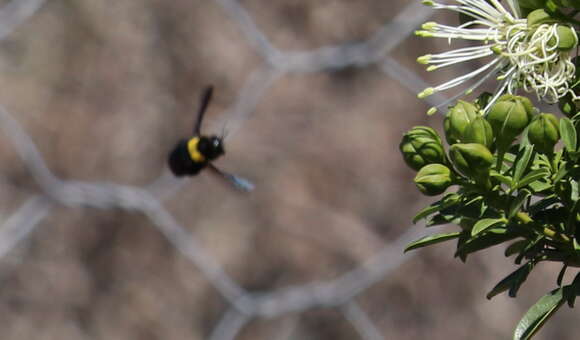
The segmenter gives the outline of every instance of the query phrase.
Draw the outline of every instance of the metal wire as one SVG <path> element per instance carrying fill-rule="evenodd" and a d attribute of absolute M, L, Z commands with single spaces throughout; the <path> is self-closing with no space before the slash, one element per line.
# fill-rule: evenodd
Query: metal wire
<path fill-rule="evenodd" d="M 122 209 L 141 212 L 151 220 L 153 225 L 183 256 L 193 263 L 230 305 L 209 336 L 211 340 L 235 339 L 246 324 L 256 318 L 275 318 L 291 313 L 300 313 L 313 308 L 336 308 L 351 323 L 362 339 L 376 340 L 384 337 L 368 315 L 353 299 L 401 265 L 410 255 L 403 256 L 401 250 L 406 243 L 419 236 L 419 228 L 413 228 L 356 268 L 330 281 L 309 283 L 261 293 L 246 291 L 225 272 L 217 261 L 208 254 L 197 240 L 166 210 L 160 199 L 172 195 L 182 182 L 166 173 L 145 188 L 102 182 L 73 181 L 57 178 L 48 167 L 33 142 L 7 110 L 0 106 L 0 126 L 40 188 L 42 192 L 30 198 L 0 226 L 0 256 L 4 255 L 30 234 L 57 205 L 101 209 Z M 237 0 L 214 0 L 239 27 L 252 47 L 263 57 L 264 64 L 250 75 L 237 100 L 224 115 L 240 117 L 237 121 L 242 122 L 251 114 L 264 92 L 279 78 L 290 73 L 308 73 L 340 68 L 374 64 L 415 93 L 426 86 L 421 79 L 387 55 L 420 24 L 431 15 L 431 11 L 417 1 L 410 4 L 397 16 L 367 40 L 348 44 L 322 47 L 311 51 L 287 52 L 277 49 L 257 27 L 251 16 Z M 42 6 L 43 0 L 13 0 L 0 9 L 0 40 L 6 36 Z M 230 131 L 241 126 L 227 126 Z"/>

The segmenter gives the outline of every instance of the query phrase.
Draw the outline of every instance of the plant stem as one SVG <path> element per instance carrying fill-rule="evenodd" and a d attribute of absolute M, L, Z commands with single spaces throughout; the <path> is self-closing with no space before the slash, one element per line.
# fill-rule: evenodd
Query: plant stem
<path fill-rule="evenodd" d="M 522 224 L 526 224 L 534 222 L 533 221 L 533 219 L 527 213 L 520 211 L 518 212 L 517 212 L 515 216 Z"/>
<path fill-rule="evenodd" d="M 548 237 L 554 240 L 559 241 L 566 243 L 570 243 L 571 239 L 567 236 L 563 234 L 553 230 L 547 227 L 543 227 L 543 234 Z"/>
<path fill-rule="evenodd" d="M 498 154 L 496 164 L 496 171 L 501 174 L 501 170 L 504 156 L 506 151 L 498 148 Z"/>

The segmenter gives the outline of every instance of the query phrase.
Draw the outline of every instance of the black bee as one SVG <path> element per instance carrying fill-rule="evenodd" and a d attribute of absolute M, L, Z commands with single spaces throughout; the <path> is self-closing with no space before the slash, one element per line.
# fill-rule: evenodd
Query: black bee
<path fill-rule="evenodd" d="M 196 175 L 202 170 L 206 168 L 231 184 L 237 189 L 243 191 L 249 191 L 253 190 L 253 184 L 246 180 L 222 171 L 212 164 L 211 162 L 225 153 L 223 143 L 224 136 L 219 136 L 215 135 L 207 136 L 202 135 L 200 131 L 204 115 L 212 96 L 213 91 L 213 87 L 209 86 L 203 92 L 201 98 L 201 104 L 198 111 L 192 138 L 180 140 L 169 155 L 168 162 L 169 168 L 175 176 L 192 176 Z"/>

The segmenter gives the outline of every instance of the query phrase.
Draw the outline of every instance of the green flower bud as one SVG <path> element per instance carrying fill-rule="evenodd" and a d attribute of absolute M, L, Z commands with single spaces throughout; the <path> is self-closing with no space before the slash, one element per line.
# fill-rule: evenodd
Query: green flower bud
<path fill-rule="evenodd" d="M 566 116 L 570 118 L 580 111 L 578 107 L 574 101 L 573 102 L 572 95 L 569 93 L 559 99 L 558 105 L 561 112 Z"/>
<path fill-rule="evenodd" d="M 556 22 L 556 20 L 549 15 L 545 10 L 540 7 L 544 7 L 542 6 L 538 6 L 534 8 L 540 8 L 530 12 L 527 16 L 527 23 L 528 27 L 535 26 L 533 25 L 550 24 Z M 525 6 L 520 5 L 520 6 L 525 7 Z"/>
<path fill-rule="evenodd" d="M 564 51 L 568 51 L 574 49 L 578 44 L 578 38 L 573 28 L 563 25 L 559 25 L 557 28 L 557 33 L 560 40 L 558 45 L 558 49 Z"/>
<path fill-rule="evenodd" d="M 451 173 L 450 169 L 444 165 L 440 164 L 430 164 L 421 168 L 415 177 L 414 181 L 419 190 L 424 194 L 430 196 L 438 195 L 442 193 L 452 184 Z"/>
<path fill-rule="evenodd" d="M 477 115 L 478 115 L 476 106 L 466 101 L 459 100 L 457 104 L 449 109 L 444 121 L 444 130 L 447 141 L 450 145 L 462 142 L 464 132 L 469 123 L 474 120 Z"/>
<path fill-rule="evenodd" d="M 558 37 L 558 42 L 557 46 L 558 50 L 563 51 L 569 51 L 576 47 L 578 43 L 578 39 L 576 33 L 568 26 L 562 25 L 558 25 L 556 33 Z M 552 46 L 556 44 L 556 39 L 552 38 L 549 43 Z"/>
<path fill-rule="evenodd" d="M 534 119 L 530 124 L 528 128 L 528 138 L 538 151 L 545 154 L 552 153 L 555 145 L 558 141 L 560 137 L 559 132 L 559 120 L 552 114 L 543 113 L 534 118 Z"/>
<path fill-rule="evenodd" d="M 467 143 L 476 143 L 481 144 L 485 146 L 490 150 L 493 140 L 493 131 L 491 126 L 487 120 L 481 116 L 477 116 L 467 127 L 464 134 L 464 141 Z"/>
<path fill-rule="evenodd" d="M 404 135 L 399 147 L 405 161 L 408 166 L 415 170 L 418 170 L 428 164 L 439 163 L 445 163 L 445 152 L 440 138 L 436 131 L 429 127 L 421 126 L 416 126 L 409 131 Z"/>
<path fill-rule="evenodd" d="M 488 177 L 490 169 L 493 163 L 493 156 L 489 150 L 484 145 L 475 143 L 469 143 L 465 144 L 455 144 L 450 147 L 450 157 L 455 167 L 463 174 L 468 177 L 479 181 Z"/>
<path fill-rule="evenodd" d="M 490 109 L 487 119 L 493 129 L 493 133 L 496 138 L 498 149 L 505 151 L 514 140 L 527 126 L 531 120 L 534 109 L 530 100 L 524 97 L 511 95 L 503 95 Z"/>

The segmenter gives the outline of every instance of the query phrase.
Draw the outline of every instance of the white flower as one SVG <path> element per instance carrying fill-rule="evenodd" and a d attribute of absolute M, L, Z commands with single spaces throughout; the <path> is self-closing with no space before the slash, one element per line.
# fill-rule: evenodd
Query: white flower
<path fill-rule="evenodd" d="M 552 20 L 540 20 L 530 23 L 526 18 L 520 18 L 519 8 L 515 0 L 506 0 L 508 10 L 497 0 L 455 0 L 455 5 L 438 3 L 431 0 L 423 0 L 423 3 L 437 9 L 445 9 L 464 14 L 471 20 L 457 27 L 444 25 L 433 22 L 425 23 L 416 34 L 422 37 L 447 38 L 450 44 L 452 39 L 461 39 L 479 42 L 478 46 L 460 48 L 437 54 L 429 54 L 418 58 L 418 62 L 431 65 L 426 70 L 431 71 L 459 63 L 489 57 L 489 61 L 483 66 L 471 72 L 434 87 L 427 88 L 419 94 L 420 98 L 457 86 L 471 80 L 476 80 L 466 91 L 457 95 L 439 106 L 443 106 L 465 94 L 469 94 L 486 80 L 495 75 L 499 83 L 497 88 L 485 111 L 505 92 L 512 94 L 520 87 L 527 92 L 535 92 L 539 98 L 549 103 L 554 103 L 568 93 L 572 93 L 568 82 L 573 79 L 575 74 L 575 66 L 571 61 L 570 50 L 577 45 L 578 39 L 574 30 L 564 25 L 556 23 Z M 563 48 L 562 29 L 572 43 Z M 434 113 L 438 108 L 432 108 L 429 113 Z"/>

